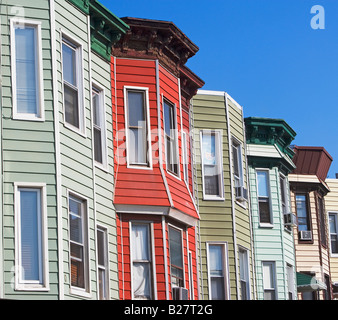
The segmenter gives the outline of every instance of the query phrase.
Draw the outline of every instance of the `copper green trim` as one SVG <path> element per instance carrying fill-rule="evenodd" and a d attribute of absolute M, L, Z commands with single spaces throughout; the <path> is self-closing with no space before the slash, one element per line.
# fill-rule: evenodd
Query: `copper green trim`
<path fill-rule="evenodd" d="M 86 14 L 89 14 L 89 0 L 67 0 L 74 5 Z"/>
<path fill-rule="evenodd" d="M 100 3 L 96 0 L 90 0 L 89 12 L 90 16 L 91 34 L 91 44 L 92 50 L 110 62 L 111 48 L 113 44 L 119 40 L 123 34 L 129 30 L 129 26 L 111 12 Z"/>
<path fill-rule="evenodd" d="M 279 149 L 293 159 L 294 153 L 290 146 L 291 142 L 295 139 L 296 133 L 284 120 L 280 119 L 260 118 L 254 117 L 244 118 L 246 129 L 246 137 L 247 143 L 253 144 L 270 145 L 277 145 Z"/>

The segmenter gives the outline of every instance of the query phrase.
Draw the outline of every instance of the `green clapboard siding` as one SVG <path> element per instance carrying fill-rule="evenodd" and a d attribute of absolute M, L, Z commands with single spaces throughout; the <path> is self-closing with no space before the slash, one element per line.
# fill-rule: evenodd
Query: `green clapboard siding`
<path fill-rule="evenodd" d="M 2 3 L 0 7 L 1 37 L 1 70 L 3 79 L 2 98 L 3 126 L 2 130 L 3 134 L 2 144 L 3 150 L 3 195 L 3 224 L 2 228 L 3 242 L 3 265 L 0 288 L 1 296 L 6 299 L 57 299 L 59 294 L 58 277 L 59 279 L 57 230 L 56 171 L 56 162 L 54 132 L 52 65 L 51 42 L 50 1 L 38 0 L 34 1 L 14 0 L 9 2 Z M 15 241 L 14 198 L 14 182 L 29 183 L 45 183 L 47 195 L 47 236 L 49 279 L 49 290 L 45 292 L 33 291 L 24 291 L 14 290 Z M 9 20 L 15 13 L 17 18 L 23 18 L 41 23 L 42 33 L 42 57 L 43 77 L 45 122 L 17 120 L 12 119 L 12 105 L 10 43 L 10 37 Z"/>
<path fill-rule="evenodd" d="M 231 179 L 231 152 L 229 145 L 233 136 L 242 144 L 243 176 L 244 185 L 247 187 L 247 177 L 245 155 L 243 117 L 242 108 L 238 106 L 235 102 L 224 93 L 220 92 L 211 93 L 201 90 L 193 99 L 193 108 L 192 119 L 194 131 L 194 159 L 196 166 L 194 175 L 195 185 L 195 193 L 201 218 L 199 231 L 200 230 L 201 247 L 200 268 L 202 299 L 209 299 L 209 288 L 207 266 L 207 260 L 206 243 L 211 242 L 226 242 L 228 246 L 228 253 L 230 296 L 231 300 L 241 299 L 237 281 L 239 276 L 239 262 L 236 258 L 239 246 L 248 250 L 249 269 L 251 289 L 250 287 L 250 293 L 252 296 L 254 290 L 252 278 L 253 274 L 251 260 L 250 216 L 247 203 L 239 204 L 233 201 L 235 191 Z M 200 140 L 200 133 L 201 129 L 221 130 L 222 142 L 223 177 L 224 193 L 224 200 L 217 201 L 203 200 L 202 169 L 201 163 Z M 234 216 L 235 218 L 236 238 L 234 238 Z"/>

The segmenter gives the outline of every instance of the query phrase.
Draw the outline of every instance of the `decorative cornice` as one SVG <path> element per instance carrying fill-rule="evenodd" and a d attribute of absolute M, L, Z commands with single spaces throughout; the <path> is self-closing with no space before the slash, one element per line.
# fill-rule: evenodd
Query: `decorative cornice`
<path fill-rule="evenodd" d="M 114 44 L 119 41 L 121 37 L 130 27 L 112 13 L 100 3 L 96 0 L 90 0 L 89 13 L 90 17 L 91 33 L 91 46 L 93 51 L 94 51 L 107 60 L 110 61 L 111 53 L 111 49 Z"/>
<path fill-rule="evenodd" d="M 86 14 L 89 14 L 89 0 L 67 0 L 71 3 Z"/>
<path fill-rule="evenodd" d="M 186 63 L 188 59 L 196 54 L 199 49 L 186 35 L 171 22 L 155 20 L 125 17 L 121 19 L 130 26 L 130 30 L 123 36 L 119 42 L 114 45 L 112 51 L 114 56 L 121 57 L 139 58 L 148 59 L 158 59 L 162 65 L 178 77 L 180 76 L 180 68 Z"/>
<path fill-rule="evenodd" d="M 277 145 L 280 150 L 287 155 L 292 158 L 294 156 L 294 152 L 290 147 L 291 142 L 295 139 L 296 133 L 285 121 L 281 119 L 259 118 L 254 117 L 244 118 L 246 129 L 246 137 L 247 143 L 255 144 L 270 145 Z"/>

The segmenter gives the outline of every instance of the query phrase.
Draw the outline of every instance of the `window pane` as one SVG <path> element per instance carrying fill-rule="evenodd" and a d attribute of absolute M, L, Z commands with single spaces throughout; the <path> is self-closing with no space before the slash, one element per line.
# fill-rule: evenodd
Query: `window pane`
<path fill-rule="evenodd" d="M 23 280 L 40 280 L 41 256 L 40 248 L 41 246 L 41 232 L 38 214 L 39 215 L 41 211 L 40 195 L 38 191 L 31 191 L 22 189 L 20 190 L 21 226 L 21 266 L 23 269 Z"/>
<path fill-rule="evenodd" d="M 208 195 L 218 195 L 220 194 L 219 189 L 219 184 L 220 176 L 218 173 L 217 167 L 213 166 L 205 165 L 204 168 L 204 178 L 205 194 Z"/>
<path fill-rule="evenodd" d="M 273 274 L 274 272 L 272 263 L 263 263 L 263 281 L 264 289 L 273 289 L 274 287 L 274 278 Z"/>
<path fill-rule="evenodd" d="M 65 113 L 65 121 L 75 127 L 79 128 L 79 120 L 78 99 L 78 92 L 74 89 L 65 84 L 64 87 L 64 93 Z"/>
<path fill-rule="evenodd" d="M 209 245 L 209 267 L 211 276 L 215 276 L 215 275 L 219 276 L 223 276 L 223 268 L 224 270 L 223 263 L 223 246 L 219 245 Z"/>
<path fill-rule="evenodd" d="M 133 277 L 134 297 L 137 299 L 151 299 L 151 294 L 150 267 L 150 263 L 133 263 Z"/>
<path fill-rule="evenodd" d="M 96 162 L 102 163 L 103 162 L 102 147 L 102 139 L 101 130 L 95 127 L 94 128 L 94 158 Z"/>
<path fill-rule="evenodd" d="M 99 279 L 99 299 L 102 300 L 106 300 L 108 298 L 107 295 L 106 278 L 106 271 L 102 269 L 99 269 L 98 273 Z"/>
<path fill-rule="evenodd" d="M 172 111 L 173 107 L 172 106 L 165 102 L 164 103 L 164 114 L 165 128 L 165 132 L 167 136 L 173 137 L 173 134 L 172 129 L 174 129 L 173 123 L 174 125 L 173 109 Z"/>
<path fill-rule="evenodd" d="M 76 75 L 76 51 L 68 45 L 64 43 L 62 45 L 63 65 L 63 79 L 66 81 L 70 84 L 76 87 L 77 86 Z"/>
<path fill-rule="evenodd" d="M 81 206 L 81 202 L 76 201 L 71 198 L 69 200 L 69 208 L 70 216 L 69 214 L 70 222 L 70 240 L 78 243 L 82 243 L 83 242 L 82 231 L 82 217 Z"/>
<path fill-rule="evenodd" d="M 93 89 L 92 95 L 93 107 L 93 122 L 95 126 L 101 127 L 101 108 L 101 104 L 100 93 Z"/>
<path fill-rule="evenodd" d="M 27 26 L 23 28 L 16 28 L 15 31 L 16 70 L 17 108 L 18 113 L 23 113 L 38 114 L 38 97 L 37 93 L 38 73 L 37 71 L 38 65 L 36 50 L 37 50 L 36 31 L 35 27 L 29 27 Z"/>
<path fill-rule="evenodd" d="M 259 199 L 259 208 L 260 222 L 263 223 L 271 223 L 270 209 L 270 205 L 268 201 L 268 199 L 262 199 L 264 200 Z"/>
<path fill-rule="evenodd" d="M 84 270 L 84 264 L 83 247 L 79 245 L 73 243 L 72 242 L 70 246 L 71 250 L 71 285 L 74 286 L 78 287 L 83 288 L 85 287 Z"/>
<path fill-rule="evenodd" d="M 105 243 L 105 232 L 100 230 L 97 230 L 97 237 L 98 263 L 101 266 L 105 266 L 105 258 L 106 260 L 105 251 L 106 246 Z"/>
<path fill-rule="evenodd" d="M 130 128 L 129 131 L 129 149 L 128 147 L 129 155 L 129 159 L 131 163 L 147 164 L 147 142 L 146 131 L 143 126 L 142 128 Z"/>
<path fill-rule="evenodd" d="M 149 232 L 149 226 L 147 225 L 137 224 L 133 224 L 132 227 L 132 247 L 133 251 L 132 252 L 133 260 L 150 260 L 149 245 L 150 245 Z"/>
<path fill-rule="evenodd" d="M 307 231 L 309 230 L 308 226 L 307 209 L 306 200 L 306 196 L 304 195 L 296 195 L 296 204 L 297 210 L 298 226 L 298 230 L 301 231 Z"/>
<path fill-rule="evenodd" d="M 144 125 L 145 119 L 145 110 L 144 97 L 144 93 L 142 92 L 128 91 L 128 108 L 129 126 L 131 126 L 136 127 Z"/>
<path fill-rule="evenodd" d="M 224 277 L 212 277 L 211 280 L 211 300 L 224 300 L 225 298 Z"/>
<path fill-rule="evenodd" d="M 264 300 L 275 300 L 275 291 L 273 290 L 265 290 L 264 293 Z"/>
<path fill-rule="evenodd" d="M 239 154 L 239 149 L 238 151 L 239 146 L 232 145 L 233 162 L 234 170 L 234 175 L 238 177 L 240 176 L 240 171 Z"/>
<path fill-rule="evenodd" d="M 337 233 L 336 228 L 336 215 L 332 214 L 330 214 L 329 217 L 330 233 L 335 233 L 333 234 Z"/>
<path fill-rule="evenodd" d="M 203 163 L 205 165 L 216 165 L 216 149 L 215 151 L 216 144 L 215 139 L 215 135 L 214 133 L 212 134 L 203 134 L 202 137 Z"/>
<path fill-rule="evenodd" d="M 258 195 L 262 197 L 269 197 L 268 182 L 268 173 L 265 171 L 257 171 L 257 175 L 258 191 Z"/>
<path fill-rule="evenodd" d="M 172 265 L 183 268 L 182 244 L 181 232 L 178 230 L 171 228 L 169 228 L 169 238 L 170 244 L 169 242 L 170 250 L 170 260 Z"/>

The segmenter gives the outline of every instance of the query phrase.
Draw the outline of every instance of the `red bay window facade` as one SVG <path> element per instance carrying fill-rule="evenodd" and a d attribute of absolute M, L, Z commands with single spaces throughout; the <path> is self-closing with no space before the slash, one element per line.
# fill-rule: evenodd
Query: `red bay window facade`
<path fill-rule="evenodd" d="M 197 248 L 196 228 L 199 216 L 193 197 L 193 179 L 191 150 L 190 99 L 205 83 L 185 66 L 186 60 L 197 53 L 198 47 L 194 44 L 171 22 L 132 18 L 122 18 L 130 27 L 130 31 L 114 46 L 111 67 L 113 94 L 114 153 L 115 157 L 115 182 L 114 203 L 117 215 L 117 229 L 120 299 L 198 299 Z"/>

